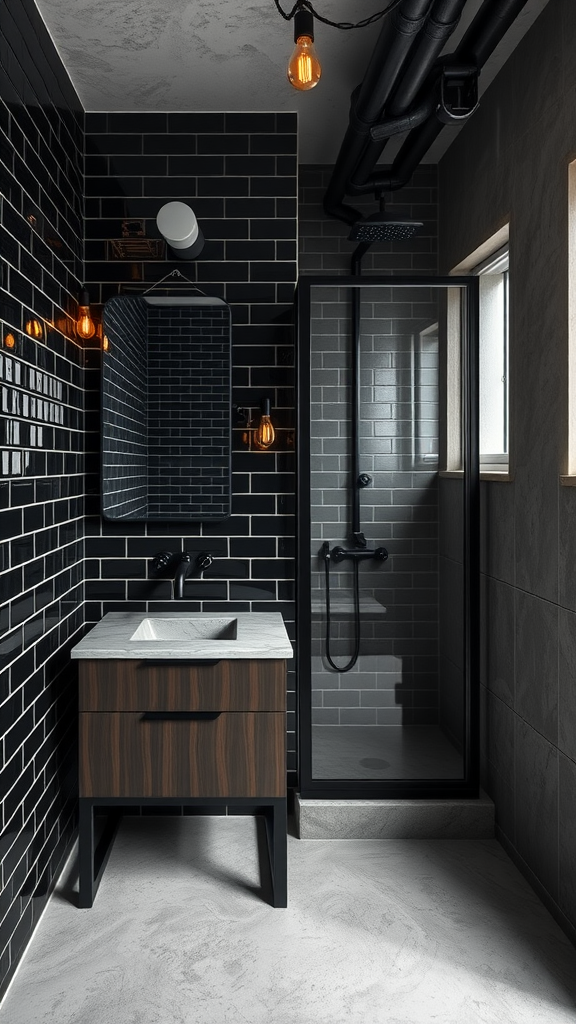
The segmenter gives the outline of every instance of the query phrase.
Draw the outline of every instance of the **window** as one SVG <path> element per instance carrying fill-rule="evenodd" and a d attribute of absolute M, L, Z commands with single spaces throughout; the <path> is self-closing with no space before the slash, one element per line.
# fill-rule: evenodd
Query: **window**
<path fill-rule="evenodd" d="M 507 223 L 451 271 L 451 275 L 475 275 L 479 277 L 479 439 L 481 476 L 491 479 L 509 480 L 509 345 L 509 226 Z M 446 440 L 445 471 L 448 475 L 462 471 L 461 411 L 462 367 L 460 356 L 460 309 L 458 295 L 449 296 L 446 328 L 447 356 L 445 390 L 446 398 Z"/>
<path fill-rule="evenodd" d="M 576 486 L 576 161 L 569 163 L 568 218 L 568 270 L 569 276 L 568 305 L 568 413 L 567 462 L 565 468 L 565 474 L 560 477 L 561 483 L 570 486 Z"/>
<path fill-rule="evenodd" d="M 474 268 L 473 272 L 479 276 L 480 316 L 479 345 L 479 428 L 480 469 L 492 468 L 496 471 L 505 471 L 508 465 L 508 424 L 509 420 L 508 383 L 509 263 L 507 246 L 492 255 Z"/>

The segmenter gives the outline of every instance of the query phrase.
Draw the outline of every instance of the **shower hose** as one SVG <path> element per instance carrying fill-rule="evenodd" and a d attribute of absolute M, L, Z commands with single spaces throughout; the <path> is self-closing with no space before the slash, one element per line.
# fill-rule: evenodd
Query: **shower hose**
<path fill-rule="evenodd" d="M 330 552 L 329 545 L 326 541 L 323 547 L 323 554 L 325 566 L 326 596 L 326 659 L 334 671 L 341 673 L 347 672 L 356 664 L 360 650 L 360 606 L 359 583 L 359 568 L 358 561 L 354 561 L 353 571 L 354 617 L 354 631 L 355 635 L 354 652 L 348 662 L 343 666 L 338 666 L 334 661 L 330 653 L 331 627 L 330 584 Z"/>

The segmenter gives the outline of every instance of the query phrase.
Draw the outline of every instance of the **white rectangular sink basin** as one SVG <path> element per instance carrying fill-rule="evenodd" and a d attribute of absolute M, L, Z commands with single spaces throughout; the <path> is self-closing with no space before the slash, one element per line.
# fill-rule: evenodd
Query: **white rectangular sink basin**
<path fill-rule="evenodd" d="M 292 648 L 280 613 L 240 612 L 231 615 L 196 612 L 108 612 L 71 651 L 72 659 L 86 659 L 177 660 L 184 661 L 256 658 L 284 659 L 292 657 Z"/>
<path fill-rule="evenodd" d="M 201 639 L 210 641 L 219 640 L 237 640 L 237 618 L 214 618 L 206 616 L 195 618 L 144 618 L 136 630 L 130 638 L 130 642 L 147 641 L 171 641 L 178 642 Z"/>

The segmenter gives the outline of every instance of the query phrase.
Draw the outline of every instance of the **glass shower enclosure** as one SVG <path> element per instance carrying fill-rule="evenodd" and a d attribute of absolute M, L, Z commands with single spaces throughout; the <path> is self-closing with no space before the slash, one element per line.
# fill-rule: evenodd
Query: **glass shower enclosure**
<path fill-rule="evenodd" d="M 479 465 L 478 460 L 478 283 L 476 278 L 301 277 L 298 286 L 298 655 L 300 790 L 302 797 L 426 797 L 475 796 L 478 792 Z"/>

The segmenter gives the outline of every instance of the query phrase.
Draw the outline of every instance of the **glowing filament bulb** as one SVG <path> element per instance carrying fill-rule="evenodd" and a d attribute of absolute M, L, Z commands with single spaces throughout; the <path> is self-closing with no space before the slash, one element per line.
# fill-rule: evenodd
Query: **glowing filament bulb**
<path fill-rule="evenodd" d="M 258 427 L 254 430 L 254 442 L 257 447 L 261 449 L 266 449 L 270 447 L 275 439 L 275 431 L 270 418 L 270 400 L 266 398 L 262 402 L 262 413 Z"/>
<path fill-rule="evenodd" d="M 90 339 L 96 332 L 96 326 L 90 314 L 89 299 L 88 292 L 84 289 L 80 294 L 78 311 L 78 315 L 76 323 L 76 332 L 79 337 L 85 339 Z"/>
<path fill-rule="evenodd" d="M 305 7 L 299 7 L 294 16 L 294 40 L 296 44 L 288 65 L 287 76 L 291 85 L 298 90 L 305 91 L 314 88 L 317 84 L 321 76 L 321 66 L 314 45 L 314 21 L 312 12 Z"/>
<path fill-rule="evenodd" d="M 290 59 L 287 73 L 290 84 L 298 90 L 303 91 L 310 90 L 316 86 L 321 76 L 321 66 L 312 40 L 309 36 L 303 35 L 297 38 L 296 46 Z"/>

